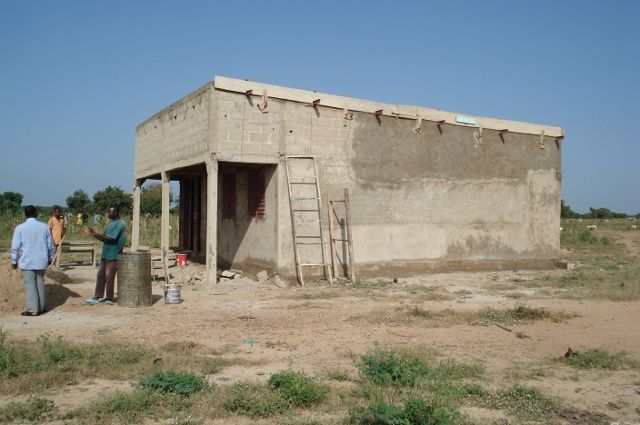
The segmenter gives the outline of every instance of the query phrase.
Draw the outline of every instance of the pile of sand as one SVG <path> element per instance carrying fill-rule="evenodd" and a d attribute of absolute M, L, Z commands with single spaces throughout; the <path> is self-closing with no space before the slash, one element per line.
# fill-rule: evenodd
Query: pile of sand
<path fill-rule="evenodd" d="M 10 259 L 6 258 L 0 258 L 0 312 L 8 312 L 21 311 L 25 310 L 26 302 L 23 280 L 21 270 L 12 270 Z M 78 295 L 59 284 L 53 283 L 49 280 L 45 278 L 46 297 L 46 309 L 50 310 L 64 303 L 69 297 L 77 297 Z M 62 273 L 66 278 L 70 280 L 70 278 Z"/>

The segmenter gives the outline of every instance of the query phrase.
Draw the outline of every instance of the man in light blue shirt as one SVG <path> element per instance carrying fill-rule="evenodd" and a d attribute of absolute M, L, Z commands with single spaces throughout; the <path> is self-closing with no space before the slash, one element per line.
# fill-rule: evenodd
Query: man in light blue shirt
<path fill-rule="evenodd" d="M 27 310 L 21 313 L 24 316 L 37 316 L 45 312 L 45 296 L 44 279 L 45 271 L 51 263 L 55 253 L 55 249 L 48 226 L 44 223 L 37 220 L 37 210 L 32 204 L 23 208 L 27 220 L 16 227 L 11 244 L 11 254 L 12 268 L 21 268 L 23 276 L 27 301 Z"/>

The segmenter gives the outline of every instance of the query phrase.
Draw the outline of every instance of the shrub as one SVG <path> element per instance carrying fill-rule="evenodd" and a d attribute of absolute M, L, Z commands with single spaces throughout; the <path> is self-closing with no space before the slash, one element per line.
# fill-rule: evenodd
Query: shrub
<path fill-rule="evenodd" d="M 204 389 L 208 386 L 203 377 L 196 376 L 192 373 L 186 372 L 166 371 L 168 372 L 158 372 L 142 377 L 139 382 L 139 387 L 167 393 L 174 393 L 183 396 L 187 396 Z"/>
<path fill-rule="evenodd" d="M 54 402 L 50 400 L 34 397 L 29 397 L 25 402 L 10 402 L 1 408 L 0 409 L 0 422 L 5 423 L 19 421 L 41 422 L 55 410 Z"/>
<path fill-rule="evenodd" d="M 280 394 L 263 385 L 250 383 L 239 383 L 226 387 L 221 394 L 221 405 L 226 411 L 254 418 L 259 417 L 267 417 L 283 413 L 289 409 L 290 405 L 288 401 L 282 398 Z"/>
<path fill-rule="evenodd" d="M 365 407 L 356 408 L 350 410 L 346 422 L 352 425 L 446 425 L 453 424 L 460 415 L 455 409 L 448 410 L 443 407 L 437 406 L 432 402 L 416 398 L 411 398 L 405 404 L 403 409 L 392 404 L 388 404 L 381 401 L 376 401 Z"/>
<path fill-rule="evenodd" d="M 353 425 L 405 425 L 407 423 L 403 409 L 397 407 L 393 405 L 385 403 L 381 401 L 375 401 L 367 406 L 358 408 L 350 409 L 346 423 Z"/>
<path fill-rule="evenodd" d="M 299 406 L 307 406 L 317 402 L 326 396 L 329 391 L 329 387 L 318 383 L 313 379 L 302 373 L 290 371 L 284 371 L 271 376 L 268 382 L 270 386 L 278 391 L 285 400 L 289 401 L 292 405 Z"/>
<path fill-rule="evenodd" d="M 447 425 L 452 423 L 452 417 L 459 416 L 459 412 L 455 411 L 451 413 L 442 407 L 438 407 L 422 399 L 412 398 L 405 403 L 404 414 L 408 424 L 417 425 Z"/>
<path fill-rule="evenodd" d="M 359 366 L 361 375 L 373 383 L 382 385 L 411 386 L 415 385 L 418 381 L 432 372 L 428 366 L 420 359 L 408 355 L 400 356 L 393 351 L 386 349 L 376 349 L 362 356 Z"/>

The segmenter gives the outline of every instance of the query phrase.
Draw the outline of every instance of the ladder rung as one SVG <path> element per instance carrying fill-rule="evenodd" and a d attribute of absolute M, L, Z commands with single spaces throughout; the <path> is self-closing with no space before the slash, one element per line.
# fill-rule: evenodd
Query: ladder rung
<path fill-rule="evenodd" d="M 321 236 L 319 235 L 307 235 L 299 236 L 301 235 L 296 235 L 296 239 L 299 238 L 321 238 Z"/>
<path fill-rule="evenodd" d="M 301 266 L 328 266 L 328 263 L 302 263 L 298 265 Z"/>
<path fill-rule="evenodd" d="M 295 224 L 298 225 L 298 224 L 315 223 L 319 223 L 323 221 L 320 219 L 316 219 L 318 220 L 304 220 L 298 221 L 300 220 L 295 220 Z"/>
<path fill-rule="evenodd" d="M 290 182 L 292 181 L 288 182 L 292 185 L 314 185 L 317 183 L 315 182 Z"/>
<path fill-rule="evenodd" d="M 291 200 L 296 200 L 294 201 L 301 200 L 317 200 L 320 198 L 316 197 L 302 197 L 300 198 L 291 198 Z"/>
<path fill-rule="evenodd" d="M 311 179 L 315 180 L 317 178 L 314 176 L 290 176 L 287 178 L 292 179 Z"/>
<path fill-rule="evenodd" d="M 296 242 L 296 244 L 301 245 L 323 245 L 326 243 L 324 242 Z"/>
<path fill-rule="evenodd" d="M 294 209 L 291 211 L 296 212 L 319 212 L 319 210 L 317 209 Z"/>

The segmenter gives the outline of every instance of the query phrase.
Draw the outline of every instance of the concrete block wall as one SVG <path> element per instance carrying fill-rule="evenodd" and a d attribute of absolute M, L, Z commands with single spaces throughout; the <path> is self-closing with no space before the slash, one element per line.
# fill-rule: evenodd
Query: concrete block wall
<path fill-rule="evenodd" d="M 147 176 L 186 162 L 196 163 L 211 153 L 221 162 L 260 163 L 276 165 L 269 188 L 275 212 L 274 223 L 255 233 L 259 239 L 275 241 L 275 251 L 256 259 L 274 265 L 283 274 L 295 274 L 287 183 L 280 155 L 316 155 L 326 218 L 326 199 L 342 199 L 344 187 L 351 192 L 355 257 L 360 269 L 381 270 L 385 265 L 406 266 L 407 270 L 419 271 L 422 265 L 431 262 L 525 260 L 549 260 L 559 256 L 560 148 L 554 137 L 546 137 L 543 150 L 539 144 L 540 135 L 511 132 L 502 135 L 496 130 L 484 129 L 480 138 L 478 127 L 445 124 L 439 127 L 434 122 L 423 120 L 421 132 L 414 132 L 417 121 L 362 112 L 348 113 L 340 109 L 269 97 L 266 112 L 260 111 L 262 97 L 205 86 L 140 125 L 137 130 L 136 159 L 136 176 Z M 239 241 L 237 260 L 250 259 L 254 245 Z"/>
<path fill-rule="evenodd" d="M 277 158 L 282 138 L 281 125 L 280 121 L 282 116 L 279 102 L 268 102 L 267 112 L 262 112 L 259 108 L 261 101 L 259 96 L 247 96 L 243 94 L 221 91 L 215 91 L 217 109 L 213 143 L 219 160 L 237 161 L 241 162 L 250 158 L 272 157 Z"/>
<path fill-rule="evenodd" d="M 207 85 L 189 95 L 155 115 L 136 128 L 135 172 L 136 178 L 156 174 L 161 171 L 193 164 L 208 152 L 210 87 Z"/>

